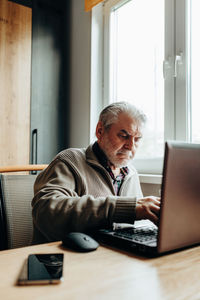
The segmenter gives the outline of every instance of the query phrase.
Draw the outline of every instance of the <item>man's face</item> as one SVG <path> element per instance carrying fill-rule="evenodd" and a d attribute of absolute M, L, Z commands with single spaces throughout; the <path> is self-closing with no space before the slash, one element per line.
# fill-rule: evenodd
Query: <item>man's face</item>
<path fill-rule="evenodd" d="M 140 140 L 142 136 L 141 130 L 135 120 L 125 113 L 121 113 L 118 117 L 118 121 L 116 123 L 112 124 L 110 128 L 106 131 L 100 121 L 97 125 L 97 129 L 96 133 L 99 145 L 104 152 L 111 163 L 115 167 L 119 168 L 127 165 L 130 160 L 134 157 L 136 151 Z"/>

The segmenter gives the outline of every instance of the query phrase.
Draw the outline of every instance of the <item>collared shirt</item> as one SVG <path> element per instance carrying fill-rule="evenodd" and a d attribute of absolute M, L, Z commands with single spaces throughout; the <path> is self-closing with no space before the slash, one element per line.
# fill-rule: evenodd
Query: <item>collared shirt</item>
<path fill-rule="evenodd" d="M 119 194 L 120 189 L 125 177 L 129 172 L 129 171 L 128 167 L 126 167 L 120 168 L 120 174 L 115 177 L 114 173 L 113 173 L 108 160 L 105 154 L 101 148 L 99 146 L 97 142 L 95 142 L 92 148 L 100 163 L 108 172 L 112 179 L 113 184 L 115 192 L 116 195 L 120 195 Z"/>

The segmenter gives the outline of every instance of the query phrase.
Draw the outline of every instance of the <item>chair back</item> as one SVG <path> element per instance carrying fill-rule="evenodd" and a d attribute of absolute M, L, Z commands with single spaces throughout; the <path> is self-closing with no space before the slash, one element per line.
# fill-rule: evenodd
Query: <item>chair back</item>
<path fill-rule="evenodd" d="M 30 245 L 32 238 L 33 227 L 32 222 L 32 214 L 31 201 L 33 197 L 33 186 L 37 175 L 32 175 L 28 174 L 24 175 L 14 174 L 0 174 L 0 214 L 1 220 L 0 224 L 1 228 L 0 230 L 1 232 L 0 236 L 1 240 L 0 249 L 9 249 L 21 247 Z"/>

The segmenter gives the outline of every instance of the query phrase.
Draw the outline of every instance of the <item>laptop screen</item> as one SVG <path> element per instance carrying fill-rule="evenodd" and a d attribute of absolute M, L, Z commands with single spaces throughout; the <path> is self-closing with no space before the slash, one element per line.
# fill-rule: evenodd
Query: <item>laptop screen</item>
<path fill-rule="evenodd" d="M 165 156 L 163 172 L 163 176 L 161 200 L 161 207 L 158 237 L 158 251 L 159 253 L 176 249 L 200 243 L 200 217 L 199 219 L 200 211 L 200 144 L 195 144 L 183 143 L 172 141 L 165 144 Z"/>

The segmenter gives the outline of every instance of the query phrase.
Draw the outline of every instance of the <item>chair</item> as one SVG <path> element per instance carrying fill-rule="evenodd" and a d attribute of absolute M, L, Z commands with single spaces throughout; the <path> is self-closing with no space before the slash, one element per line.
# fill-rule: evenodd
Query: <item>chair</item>
<path fill-rule="evenodd" d="M 7 174 L 7 172 L 35 171 L 44 169 L 48 165 L 30 165 L 26 166 L 19 166 L 0 168 L 0 235 L 0 250 L 16 248 L 30 245 L 32 238 L 32 232 L 33 228 L 32 223 L 32 214 L 31 201 L 33 197 L 33 186 L 37 175 L 29 174 Z"/>

